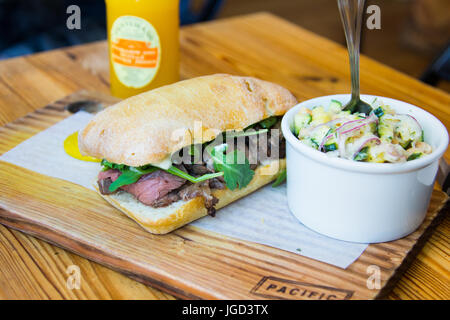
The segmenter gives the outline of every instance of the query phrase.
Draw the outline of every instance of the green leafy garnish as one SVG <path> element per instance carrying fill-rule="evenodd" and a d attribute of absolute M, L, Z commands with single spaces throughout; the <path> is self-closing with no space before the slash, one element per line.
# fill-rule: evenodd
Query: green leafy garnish
<path fill-rule="evenodd" d="M 262 128 L 267 129 L 268 129 L 275 125 L 278 120 L 279 119 L 275 116 L 273 116 L 259 122 L 259 124 Z"/>
<path fill-rule="evenodd" d="M 123 170 L 128 169 L 128 166 L 122 164 L 118 164 L 112 163 L 104 159 L 101 162 L 102 167 L 103 165 L 103 171 L 109 170 L 110 169 L 114 169 L 122 171 Z"/>
<path fill-rule="evenodd" d="M 131 167 L 129 166 L 116 164 L 103 160 L 102 163 L 103 167 L 103 171 L 111 169 L 117 170 L 121 171 L 121 175 L 110 185 L 109 190 L 110 192 L 114 192 L 123 186 L 127 185 L 132 184 L 138 181 L 143 175 L 148 174 L 161 169 L 150 165 L 139 167 Z M 213 173 L 197 177 L 192 176 L 177 168 L 172 166 L 167 170 L 165 171 L 185 179 L 191 182 L 196 183 L 203 181 L 221 176 L 225 173 L 221 172 Z"/>
<path fill-rule="evenodd" d="M 225 153 L 227 148 L 227 144 L 221 144 L 210 149 L 210 154 L 214 162 L 214 167 L 215 171 L 219 172 L 223 172 L 224 178 L 227 186 L 231 191 L 237 188 L 241 189 L 245 187 L 249 184 L 253 177 L 255 172 L 251 170 L 250 165 L 248 160 L 242 153 L 237 150 L 232 151 L 234 152 Z M 239 163 L 238 159 L 239 160 L 244 160 L 244 163 Z"/>
<path fill-rule="evenodd" d="M 167 170 L 166 171 L 172 174 L 185 179 L 193 183 L 196 183 L 214 178 L 224 175 L 224 173 L 223 172 L 219 172 L 208 174 L 202 175 L 204 176 L 196 177 L 192 176 L 185 172 L 177 168 L 177 167 L 172 166 Z"/>
<path fill-rule="evenodd" d="M 424 132 L 422 129 L 421 138 L 421 142 L 424 142 Z"/>
<path fill-rule="evenodd" d="M 159 169 L 151 166 L 139 167 L 132 167 L 124 166 L 127 167 L 119 171 L 123 172 L 109 187 L 109 192 L 113 192 L 125 185 L 128 185 L 136 182 L 140 179 L 142 175 L 149 174 Z M 115 166 L 120 166 L 119 164 Z"/>
<path fill-rule="evenodd" d="M 360 151 L 354 158 L 355 161 L 365 161 L 368 157 L 368 153 L 369 147 L 365 147 L 360 150 Z"/>
<path fill-rule="evenodd" d="M 279 122 L 280 117 L 278 116 L 273 116 L 253 124 L 245 128 L 244 131 L 255 127 L 255 126 L 259 125 L 263 128 L 265 129 L 269 129 L 277 123 L 278 120 Z"/>
<path fill-rule="evenodd" d="M 142 175 L 142 174 L 137 173 L 132 171 L 125 171 L 109 186 L 109 190 L 110 192 L 114 192 L 121 187 L 125 185 L 128 185 L 137 182 Z"/>
<path fill-rule="evenodd" d="M 410 155 L 407 159 L 407 161 L 409 161 L 417 159 L 421 157 L 422 153 L 414 153 Z"/>
<path fill-rule="evenodd" d="M 235 150 L 229 153 L 225 152 L 227 147 L 226 143 L 218 146 L 211 145 L 206 147 L 207 151 L 213 159 L 214 168 L 216 172 L 197 177 L 190 175 L 174 166 L 172 166 L 167 170 L 149 165 L 141 167 L 132 167 L 125 165 L 112 163 L 106 160 L 102 160 L 103 171 L 111 169 L 120 171 L 121 175 L 109 186 L 109 191 L 113 192 L 123 186 L 137 182 L 143 175 L 159 170 L 163 170 L 169 173 L 187 180 L 193 183 L 196 183 L 222 176 L 223 176 L 227 186 L 231 191 L 237 188 L 241 189 L 247 186 L 253 178 L 255 172 L 250 167 L 249 161 L 241 151 Z M 267 132 L 269 128 L 278 121 L 278 117 L 272 117 L 261 121 L 265 123 L 260 125 L 266 128 L 257 131 L 245 132 L 237 132 L 225 133 L 233 137 L 237 137 L 255 135 Z M 189 155 L 194 156 L 198 154 L 200 150 L 194 145 L 188 149 Z M 239 163 L 238 160 L 243 160 L 243 163 Z"/>
<path fill-rule="evenodd" d="M 230 138 L 248 136 L 257 135 L 259 134 L 268 132 L 268 129 L 260 129 L 262 130 L 253 131 L 249 131 L 233 132 L 235 131 L 226 132 L 226 138 Z"/>
<path fill-rule="evenodd" d="M 278 175 L 276 180 L 275 181 L 272 185 L 273 189 L 274 188 L 282 184 L 286 179 L 287 173 L 286 169 L 283 169 Z"/>

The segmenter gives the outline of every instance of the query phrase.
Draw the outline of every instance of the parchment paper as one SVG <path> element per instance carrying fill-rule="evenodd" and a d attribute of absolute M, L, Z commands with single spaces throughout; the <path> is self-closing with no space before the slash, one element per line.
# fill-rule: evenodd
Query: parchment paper
<path fill-rule="evenodd" d="M 340 267 L 345 268 L 358 258 L 366 248 L 367 244 L 358 244 L 335 240 L 319 234 L 303 226 L 290 212 L 287 206 L 286 191 L 285 186 L 273 188 L 269 185 L 224 208 L 218 210 L 216 217 L 205 217 L 192 223 L 195 226 L 235 238 L 255 242 L 285 250 Z M 69 181 L 93 190 L 92 184 L 100 170 L 100 164 L 76 160 L 66 154 L 63 148 L 63 142 L 67 136 L 84 127 L 93 115 L 80 111 L 25 141 L 1 156 L 0 160 L 14 164 L 45 175 Z"/>

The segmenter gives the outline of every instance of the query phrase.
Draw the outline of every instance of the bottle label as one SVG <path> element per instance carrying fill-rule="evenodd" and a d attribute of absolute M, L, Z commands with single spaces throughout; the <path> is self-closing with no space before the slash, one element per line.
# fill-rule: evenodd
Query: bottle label
<path fill-rule="evenodd" d="M 149 84 L 155 77 L 159 69 L 161 57 L 161 49 L 159 36 L 156 30 L 147 20 L 133 16 L 121 16 L 115 20 L 112 26 L 110 34 L 110 40 L 111 44 L 110 49 L 111 58 L 114 71 L 121 83 L 128 87 L 135 88 L 141 88 Z"/>

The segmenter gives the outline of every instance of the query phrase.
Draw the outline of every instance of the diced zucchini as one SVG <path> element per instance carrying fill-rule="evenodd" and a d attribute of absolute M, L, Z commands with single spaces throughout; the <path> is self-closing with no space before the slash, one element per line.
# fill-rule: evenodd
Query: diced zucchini
<path fill-rule="evenodd" d="M 318 128 L 314 130 L 315 131 L 311 133 L 310 137 L 320 145 L 320 144 L 325 137 L 329 134 L 331 133 L 330 128 L 331 127 L 326 126 L 322 126 Z"/>
<path fill-rule="evenodd" d="M 418 152 L 419 153 L 414 153 L 410 155 L 407 159 L 407 161 L 411 161 L 419 158 L 422 156 L 422 153 Z"/>
<path fill-rule="evenodd" d="M 378 134 L 381 140 L 390 143 L 392 142 L 394 135 L 395 126 L 394 123 L 383 117 L 381 117 L 378 126 Z"/>
<path fill-rule="evenodd" d="M 323 146 L 325 152 L 328 152 L 337 150 L 338 148 L 337 144 L 334 142 L 332 143 L 328 143 Z"/>
<path fill-rule="evenodd" d="M 312 116 L 310 114 L 306 113 L 297 113 L 294 117 L 294 133 L 297 137 L 302 128 L 306 127 L 311 121 L 312 120 Z"/>
<path fill-rule="evenodd" d="M 350 111 L 343 111 L 339 112 L 336 116 L 336 118 L 344 118 L 348 120 L 352 120 L 351 119 L 349 116 L 351 115 Z"/>
<path fill-rule="evenodd" d="M 374 110 L 374 114 L 379 118 L 383 116 L 384 114 L 384 112 L 382 108 L 383 107 L 379 107 Z"/>
<path fill-rule="evenodd" d="M 367 160 L 369 151 L 369 147 L 367 145 L 365 148 L 364 146 L 354 158 L 355 161 L 363 161 Z"/>
<path fill-rule="evenodd" d="M 412 140 L 408 140 L 408 141 L 400 143 L 401 146 L 406 150 L 410 148 L 412 144 Z"/>
<path fill-rule="evenodd" d="M 385 162 L 384 156 L 384 152 L 373 152 L 371 151 L 375 148 L 369 148 L 368 159 L 367 157 L 367 162 L 381 163 Z"/>
<path fill-rule="evenodd" d="M 303 139 L 300 141 L 307 145 L 315 149 L 318 149 L 319 145 L 319 143 L 317 143 L 317 141 L 309 137 Z"/>
<path fill-rule="evenodd" d="M 419 125 L 410 117 L 406 116 L 402 116 L 401 120 L 395 130 L 396 137 L 399 141 L 399 143 L 403 148 L 407 149 L 409 144 L 421 141 L 422 131 Z"/>
<path fill-rule="evenodd" d="M 330 104 L 329 107 L 329 111 L 334 113 L 338 113 L 341 112 L 342 108 L 342 103 L 339 101 L 332 99 Z"/>
<path fill-rule="evenodd" d="M 313 125 L 317 125 L 325 123 L 331 120 L 331 118 L 330 114 L 327 113 L 322 106 L 318 107 L 317 107 L 312 110 L 312 120 L 311 124 Z"/>

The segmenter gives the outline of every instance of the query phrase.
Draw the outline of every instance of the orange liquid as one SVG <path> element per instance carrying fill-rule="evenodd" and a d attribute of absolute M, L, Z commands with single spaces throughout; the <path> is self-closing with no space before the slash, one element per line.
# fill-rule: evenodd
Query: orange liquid
<path fill-rule="evenodd" d="M 105 0 L 107 9 L 108 43 L 109 47 L 111 92 L 116 97 L 125 98 L 165 85 L 179 81 L 179 0 Z"/>

